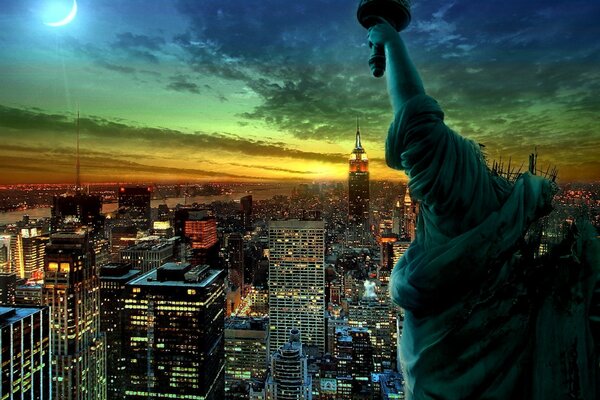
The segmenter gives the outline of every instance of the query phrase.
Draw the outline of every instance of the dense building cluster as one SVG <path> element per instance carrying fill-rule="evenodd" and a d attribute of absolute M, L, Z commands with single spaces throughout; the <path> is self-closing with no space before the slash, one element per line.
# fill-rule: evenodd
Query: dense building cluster
<path fill-rule="evenodd" d="M 392 269 L 415 237 L 419 207 L 403 183 L 369 182 L 369 163 L 357 127 L 355 147 L 350 155 L 348 183 L 296 184 L 288 195 L 263 196 L 258 202 L 250 192 L 230 202 L 167 204 L 172 188 L 125 185 L 91 195 L 78 186 L 66 193 L 54 193 L 50 218 L 24 218 L 4 226 L 0 232 L 0 320 L 2 381 L 0 387 L 0 399 L 99 400 L 157 398 L 196 399 L 403 399 L 403 380 L 397 355 L 397 342 L 402 333 L 403 313 L 389 298 L 388 287 Z M 597 223 L 597 205 L 588 192 L 572 187 L 557 197 L 557 212 L 546 223 L 544 240 L 554 240 L 585 206 L 589 217 Z M 117 201 L 109 210 L 105 206 L 110 200 Z M 214 195 L 227 191 L 225 184 Z"/>

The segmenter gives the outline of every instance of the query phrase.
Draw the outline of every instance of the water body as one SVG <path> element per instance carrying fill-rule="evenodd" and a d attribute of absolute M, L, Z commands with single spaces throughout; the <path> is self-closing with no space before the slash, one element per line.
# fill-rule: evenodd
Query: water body
<path fill-rule="evenodd" d="M 215 201 L 239 201 L 240 198 L 247 195 L 252 195 L 254 201 L 269 199 L 277 195 L 289 196 L 295 184 L 274 184 L 272 185 L 251 186 L 248 190 L 242 188 L 233 190 L 231 194 L 208 196 L 198 196 L 185 198 L 181 197 L 163 199 L 152 199 L 151 206 L 155 208 L 162 204 L 166 204 L 171 208 L 179 204 L 185 204 L 190 205 L 194 203 L 205 204 L 209 204 Z M 24 215 L 28 215 L 32 219 L 36 219 L 50 217 L 51 213 L 51 207 L 39 208 L 7 212 L 0 212 L 0 225 L 4 225 L 21 221 Z M 104 203 L 102 213 L 109 213 L 114 212 L 117 208 L 117 203 Z"/>

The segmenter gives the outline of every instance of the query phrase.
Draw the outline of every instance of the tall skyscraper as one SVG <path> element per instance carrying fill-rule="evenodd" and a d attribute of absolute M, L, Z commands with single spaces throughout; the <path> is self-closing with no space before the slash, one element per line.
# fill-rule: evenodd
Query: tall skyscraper
<path fill-rule="evenodd" d="M 155 399 L 162 398 L 219 400 L 224 398 L 224 271 L 212 269 L 206 265 L 193 267 L 188 263 L 168 263 L 130 281 L 126 286 L 124 320 L 123 353 L 126 360 L 125 377 L 127 381 L 125 399 Z"/>
<path fill-rule="evenodd" d="M 369 182 L 368 159 L 365 150 L 362 146 L 359 126 L 357 120 L 357 126 L 355 147 L 350 155 L 349 164 L 349 194 L 348 198 L 349 204 L 349 220 L 355 240 L 363 241 L 369 226 L 369 201 L 370 197 L 369 188 Z"/>
<path fill-rule="evenodd" d="M 0 378 L 0 400 L 40 400 L 53 399 L 50 394 L 51 379 L 50 374 L 50 320 L 48 307 L 0 307 Z"/>
<path fill-rule="evenodd" d="M 324 270 L 325 236 L 325 226 L 323 220 L 280 220 L 269 222 L 269 301 L 270 327 L 270 351 L 274 352 L 287 342 L 290 330 L 296 329 L 301 331 L 303 343 L 321 353 L 325 352 L 325 274 Z"/>
<path fill-rule="evenodd" d="M 227 236 L 226 245 L 228 256 L 228 278 L 233 285 L 238 288 L 243 288 L 244 284 L 244 259 L 243 238 L 241 234 L 237 233 L 232 233 Z"/>
<path fill-rule="evenodd" d="M 118 211 L 117 218 L 127 220 L 134 226 L 140 230 L 148 230 L 151 226 L 151 190 L 149 187 L 121 186 L 118 192 Z"/>
<path fill-rule="evenodd" d="M 74 194 L 67 194 L 54 197 L 51 212 L 51 226 L 52 232 L 67 231 L 72 231 L 82 227 L 89 229 L 93 236 L 101 236 L 103 232 L 105 218 L 102 212 L 102 198 L 99 196 L 85 194 L 81 192 L 77 192 Z"/>
<path fill-rule="evenodd" d="M 46 247 L 45 264 L 45 276 L 43 290 L 43 304 L 51 307 L 52 363 L 52 400 L 106 400 L 106 346 L 105 337 L 100 334 L 99 281 L 93 253 L 86 234 L 64 233 L 51 234 L 50 244 Z"/>
<path fill-rule="evenodd" d="M 126 283 L 141 273 L 141 270 L 133 269 L 129 263 L 112 263 L 103 266 L 100 270 L 100 321 L 101 331 L 105 333 L 107 345 L 107 400 L 123 400 L 127 383 L 124 378 L 125 366 L 125 359 L 122 353 L 123 326 L 121 317 L 124 310 Z"/>
<path fill-rule="evenodd" d="M 271 372 L 267 379 L 266 392 L 266 399 L 271 400 L 312 400 L 312 376 L 308 373 L 307 360 L 307 356 L 302 345 L 300 332 L 296 329 L 292 329 L 289 333 L 289 340 L 283 343 L 271 357 Z"/>
<path fill-rule="evenodd" d="M 6 273 L 0 271 L 0 305 L 10 305 L 15 304 L 15 299 L 17 282 L 17 278 L 16 273 Z"/>
<path fill-rule="evenodd" d="M 17 273 L 17 277 L 23 279 L 29 279 L 40 280 L 43 278 L 44 258 L 45 251 L 49 238 L 49 234 L 43 234 L 40 228 L 33 226 L 27 226 L 20 229 L 18 233 L 12 236 L 10 253 L 11 255 L 11 264 L 13 272 Z"/>
<path fill-rule="evenodd" d="M 240 198 L 240 212 L 242 223 L 242 227 L 247 231 L 252 230 L 252 222 L 253 224 L 252 215 L 252 211 L 253 199 L 252 195 L 248 195 Z"/>

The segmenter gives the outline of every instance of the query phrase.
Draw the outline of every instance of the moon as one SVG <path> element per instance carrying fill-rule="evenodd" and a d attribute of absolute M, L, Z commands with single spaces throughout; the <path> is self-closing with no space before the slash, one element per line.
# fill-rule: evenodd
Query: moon
<path fill-rule="evenodd" d="M 53 27 L 58 27 L 66 25 L 72 21 L 75 17 L 77 13 L 77 9 L 78 9 L 76 0 L 73 0 L 73 5 L 70 12 L 69 13 L 64 19 L 54 22 L 45 22 L 45 25 Z"/>

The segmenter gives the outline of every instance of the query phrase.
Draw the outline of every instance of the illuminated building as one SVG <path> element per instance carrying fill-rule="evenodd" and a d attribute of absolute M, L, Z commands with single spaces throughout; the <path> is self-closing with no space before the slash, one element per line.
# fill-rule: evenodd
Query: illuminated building
<path fill-rule="evenodd" d="M 15 273 L 10 273 L 0 272 L 0 304 L 5 305 L 10 305 L 15 304 L 15 300 L 17 281 Z"/>
<path fill-rule="evenodd" d="M 111 263 L 103 266 L 100 270 L 100 321 L 101 331 L 105 332 L 107 347 L 107 400 L 120 400 L 124 398 L 124 392 L 127 382 L 123 379 L 125 367 L 125 359 L 122 354 L 122 343 L 123 331 L 121 315 L 124 308 L 125 284 L 136 276 L 140 274 L 140 270 L 132 269 L 131 264 L 125 263 Z"/>
<path fill-rule="evenodd" d="M 360 242 L 364 241 L 369 228 L 369 201 L 370 197 L 369 190 L 369 182 L 368 159 L 365 150 L 362 146 L 361 142 L 359 126 L 357 120 L 357 126 L 355 147 L 350 155 L 349 164 L 349 194 L 348 198 L 349 210 L 349 220 L 354 238 L 353 239 Z"/>
<path fill-rule="evenodd" d="M 267 352 L 268 336 L 268 319 L 262 318 L 232 317 L 225 320 L 225 376 L 226 398 L 229 389 L 237 384 L 257 380 L 264 381 L 267 372 L 268 356 Z"/>
<path fill-rule="evenodd" d="M 181 237 L 188 246 L 190 250 L 188 260 L 194 264 L 204 264 L 215 265 L 218 258 L 218 254 L 219 248 L 218 244 L 216 218 L 212 216 L 209 210 L 203 209 L 183 208 L 175 211 L 175 236 Z"/>
<path fill-rule="evenodd" d="M 140 241 L 139 243 L 131 245 L 125 248 L 120 250 L 120 262 L 129 263 L 136 269 L 146 272 L 150 270 L 158 267 L 174 259 L 174 246 L 172 242 L 165 241 L 161 241 L 157 243 L 153 241 Z"/>
<path fill-rule="evenodd" d="M 123 317 L 123 354 L 126 359 L 125 378 L 127 382 L 124 399 L 138 399 L 157 398 L 222 400 L 224 396 L 224 271 L 212 269 L 206 265 L 193 267 L 188 263 L 168 263 L 126 283 L 125 306 Z"/>
<path fill-rule="evenodd" d="M 46 250 L 45 263 L 45 276 L 43 288 L 43 304 L 51 307 L 51 324 L 52 400 L 106 400 L 106 345 L 104 336 L 100 334 L 99 281 L 93 253 L 86 234 L 64 233 L 52 234 Z"/>
<path fill-rule="evenodd" d="M 0 235 L 0 272 L 8 273 L 13 272 L 11 267 L 10 246 L 10 235 Z"/>
<path fill-rule="evenodd" d="M 404 240 L 398 240 L 396 236 L 392 235 L 393 236 L 385 236 L 381 237 L 381 264 L 378 269 L 378 274 L 377 279 L 385 285 L 389 284 L 391 273 L 394 267 L 401 257 L 406 251 L 410 245 L 410 241 Z"/>
<path fill-rule="evenodd" d="M 269 286 L 270 344 L 270 352 L 275 351 L 288 341 L 289 333 L 293 328 L 302 331 L 302 342 L 322 354 L 325 350 L 325 277 L 324 264 L 325 242 L 325 228 L 324 221 L 292 220 L 269 221 Z"/>
<path fill-rule="evenodd" d="M 270 373 L 267 379 L 266 388 L 266 400 L 312 400 L 312 378 L 308 373 L 307 360 L 307 356 L 304 351 L 300 336 L 300 332 L 296 329 L 292 329 L 289 333 L 289 339 L 280 346 L 277 351 L 271 355 L 271 366 Z"/>
<path fill-rule="evenodd" d="M 140 230 L 148 230 L 151 226 L 151 189 L 147 187 L 140 187 L 132 186 L 128 187 L 124 186 L 119 188 L 118 195 L 118 207 L 117 218 L 121 220 L 125 220 L 130 222 L 134 226 Z"/>
<path fill-rule="evenodd" d="M 110 230 L 110 252 L 114 261 L 118 261 L 119 254 L 120 250 L 134 243 L 137 238 L 137 228 L 132 226 L 113 226 Z"/>
<path fill-rule="evenodd" d="M 52 232 L 67 231 L 73 231 L 83 227 L 88 229 L 92 232 L 92 236 L 100 236 L 103 232 L 105 218 L 102 214 L 102 198 L 99 196 L 85 194 L 77 191 L 74 195 L 63 195 L 54 197 L 51 212 L 51 228 Z"/>
<path fill-rule="evenodd" d="M 158 220 L 153 222 L 152 230 L 152 234 L 158 236 L 162 238 L 171 238 L 173 235 L 173 229 L 171 225 L 170 221 L 168 221 Z"/>
<path fill-rule="evenodd" d="M 336 332 L 336 342 L 334 350 L 334 355 L 337 366 L 337 399 L 371 398 L 372 389 L 371 386 L 371 374 L 374 368 L 373 359 L 373 347 L 371 341 L 369 332 L 364 328 L 350 327 L 352 328 L 338 328 Z"/>
<path fill-rule="evenodd" d="M 28 279 L 41 280 L 43 277 L 44 259 L 45 249 L 49 239 L 49 235 L 41 233 L 41 229 L 37 227 L 27 226 L 20 229 L 19 232 L 11 237 L 11 246 L 10 251 L 12 270 L 11 272 L 17 273 L 17 277 L 23 279 Z"/>
<path fill-rule="evenodd" d="M 31 282 L 20 285 L 17 285 L 15 291 L 15 304 L 23 305 L 40 306 L 43 304 L 43 296 L 42 298 L 43 285 L 41 284 Z"/>
<path fill-rule="evenodd" d="M 36 400 L 51 399 L 50 390 L 51 386 L 50 367 L 50 312 L 48 307 L 0 307 L 0 372 L 1 376 L 0 393 L 0 400 Z"/>
<path fill-rule="evenodd" d="M 392 369 L 394 366 L 394 358 L 395 344 L 393 332 L 396 327 L 396 323 L 389 299 L 384 298 L 378 299 L 372 288 L 365 284 L 365 294 L 361 300 L 353 304 L 349 304 L 348 311 L 348 324 L 352 327 L 361 327 L 366 328 L 369 333 L 373 348 L 373 355 L 374 371 L 379 372 L 385 369 Z"/>
<path fill-rule="evenodd" d="M 403 203 L 403 210 L 402 214 L 401 227 L 400 238 L 406 241 L 413 241 L 416 236 L 416 223 L 418 212 L 418 203 L 413 203 L 408 186 L 406 190 Z"/>

